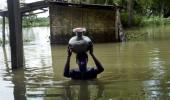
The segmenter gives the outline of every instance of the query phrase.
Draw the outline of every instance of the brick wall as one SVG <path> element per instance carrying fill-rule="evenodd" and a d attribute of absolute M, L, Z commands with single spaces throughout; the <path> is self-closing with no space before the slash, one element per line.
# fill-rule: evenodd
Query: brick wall
<path fill-rule="evenodd" d="M 51 43 L 68 43 L 68 42 L 70 38 L 76 34 L 72 33 L 72 29 L 78 27 L 86 27 L 87 31 L 85 34 L 85 35 L 90 37 L 91 38 L 93 42 L 110 42 L 115 41 L 115 10 L 98 8 L 84 8 L 77 6 L 66 6 L 56 5 L 52 3 L 50 3 L 50 19 L 51 37 Z"/>

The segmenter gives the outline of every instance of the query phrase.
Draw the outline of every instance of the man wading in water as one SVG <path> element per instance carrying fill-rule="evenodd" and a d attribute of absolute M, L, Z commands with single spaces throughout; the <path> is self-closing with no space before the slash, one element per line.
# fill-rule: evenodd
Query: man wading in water
<path fill-rule="evenodd" d="M 77 69 L 71 69 L 70 71 L 70 61 L 72 53 L 72 50 L 69 46 L 68 49 L 67 53 L 68 51 L 67 59 L 64 70 L 64 75 L 65 77 L 74 79 L 79 80 L 84 80 L 93 79 L 97 78 L 97 74 L 98 74 L 104 71 L 104 69 L 100 62 L 98 60 L 93 53 L 93 46 L 92 44 L 89 48 L 89 53 L 93 59 L 96 66 L 96 68 L 91 68 L 87 67 L 88 57 L 87 53 L 81 53 L 76 55 L 76 61 L 78 65 L 79 68 Z"/>

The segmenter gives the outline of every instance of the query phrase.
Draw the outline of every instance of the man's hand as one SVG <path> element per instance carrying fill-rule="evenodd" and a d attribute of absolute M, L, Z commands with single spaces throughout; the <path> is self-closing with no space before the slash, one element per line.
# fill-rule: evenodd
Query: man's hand
<path fill-rule="evenodd" d="M 72 53 L 72 49 L 71 46 L 68 46 L 67 53 L 68 53 L 68 57 L 71 57 Z"/>
<path fill-rule="evenodd" d="M 71 46 L 68 46 L 67 51 L 67 58 L 64 69 L 64 76 L 69 78 L 70 76 L 70 59 L 72 54 L 72 50 Z"/>
<path fill-rule="evenodd" d="M 89 54 L 92 55 L 93 53 L 93 45 L 94 44 L 90 43 L 89 50 Z"/>

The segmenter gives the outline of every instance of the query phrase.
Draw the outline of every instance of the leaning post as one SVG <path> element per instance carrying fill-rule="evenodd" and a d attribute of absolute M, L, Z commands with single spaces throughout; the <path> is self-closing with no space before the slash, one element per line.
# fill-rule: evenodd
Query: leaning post
<path fill-rule="evenodd" d="M 126 40 L 125 37 L 125 33 L 123 31 L 122 23 L 121 22 L 120 13 L 119 9 L 116 9 L 116 16 L 115 27 L 116 39 L 120 42 L 122 42 Z"/>
<path fill-rule="evenodd" d="M 2 30 L 2 34 L 3 42 L 2 46 L 5 47 L 5 43 L 6 45 L 5 40 L 6 42 L 5 35 L 5 16 L 3 15 Z"/>
<path fill-rule="evenodd" d="M 19 67 L 23 67 L 24 63 L 23 56 L 23 44 L 22 29 L 21 16 L 20 9 L 19 0 L 7 0 L 8 10 L 9 27 L 10 31 L 10 41 L 11 57 L 12 69 L 15 69 Z"/>

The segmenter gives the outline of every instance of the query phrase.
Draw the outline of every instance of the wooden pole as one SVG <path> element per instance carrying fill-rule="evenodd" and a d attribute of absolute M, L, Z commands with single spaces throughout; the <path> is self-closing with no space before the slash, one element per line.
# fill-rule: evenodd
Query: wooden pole
<path fill-rule="evenodd" d="M 19 0 L 7 0 L 8 8 L 8 15 L 9 21 L 10 37 L 10 43 L 11 55 L 12 69 L 15 69 L 19 67 L 23 67 L 24 64 L 22 63 L 24 63 L 23 58 L 23 45 L 22 30 L 21 15 L 20 11 Z"/>
<path fill-rule="evenodd" d="M 5 36 L 5 16 L 3 16 L 3 20 L 2 31 L 3 43 L 2 45 L 4 48 L 6 43 L 4 42 L 6 41 Z"/>

